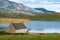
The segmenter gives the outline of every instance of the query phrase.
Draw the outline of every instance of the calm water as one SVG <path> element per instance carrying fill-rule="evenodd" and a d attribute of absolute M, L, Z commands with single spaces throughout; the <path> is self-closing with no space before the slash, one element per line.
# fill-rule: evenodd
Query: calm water
<path fill-rule="evenodd" d="M 40 33 L 38 32 L 45 33 L 60 33 L 60 21 L 30 21 L 32 22 L 24 23 L 26 26 L 26 27 L 30 29 L 30 32 L 35 32 Z M 0 26 L 5 27 L 9 25 L 9 23 L 4 23 L 6 24 L 0 24 Z"/>

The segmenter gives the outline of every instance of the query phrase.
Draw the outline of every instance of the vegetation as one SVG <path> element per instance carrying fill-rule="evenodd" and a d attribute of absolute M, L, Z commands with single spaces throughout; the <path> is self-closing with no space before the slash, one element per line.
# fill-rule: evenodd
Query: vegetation
<path fill-rule="evenodd" d="M 60 21 L 60 13 L 55 13 L 57 14 L 40 14 L 35 16 L 29 17 L 31 20 L 41 20 L 52 21 Z"/>
<path fill-rule="evenodd" d="M 11 34 L 4 34 L 0 35 L 0 39 L 3 40 L 60 40 L 60 34 L 55 33 L 49 34 L 44 33 L 46 34 L 43 33 L 40 33 L 36 34 L 33 33 L 29 34 L 26 35 L 25 33 L 24 35 L 20 34 L 17 35 L 13 34 L 15 35 Z M 6 32 L 1 32 L 4 33 Z"/>
<path fill-rule="evenodd" d="M 0 31 L 0 39 L 3 40 L 60 40 L 60 34 L 58 33 L 36 33 L 35 35 L 35 33 L 23 34 L 17 34 L 19 33 L 15 34 L 11 33 L 7 33 L 3 31 Z"/>

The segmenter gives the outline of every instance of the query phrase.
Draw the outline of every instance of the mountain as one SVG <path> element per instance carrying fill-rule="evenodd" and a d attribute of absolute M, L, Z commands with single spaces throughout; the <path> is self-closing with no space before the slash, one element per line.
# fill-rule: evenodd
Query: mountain
<path fill-rule="evenodd" d="M 5 11 L 3 12 L 8 12 L 8 11 L 12 12 L 10 11 L 17 12 L 21 12 L 27 14 L 36 15 L 34 14 L 44 13 L 41 11 L 39 11 L 26 6 L 22 4 L 17 3 L 7 0 L 0 0 L 0 11 L 3 10 Z"/>
<path fill-rule="evenodd" d="M 34 9 L 42 11 L 45 13 L 57 13 L 55 11 L 51 11 L 44 8 L 34 8 Z"/>

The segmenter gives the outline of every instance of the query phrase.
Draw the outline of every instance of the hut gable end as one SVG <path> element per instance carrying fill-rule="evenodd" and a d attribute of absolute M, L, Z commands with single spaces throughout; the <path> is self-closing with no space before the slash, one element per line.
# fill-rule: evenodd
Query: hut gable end
<path fill-rule="evenodd" d="M 15 27 L 14 29 L 13 25 L 10 24 L 5 30 L 6 32 L 10 33 L 15 32 Z"/>

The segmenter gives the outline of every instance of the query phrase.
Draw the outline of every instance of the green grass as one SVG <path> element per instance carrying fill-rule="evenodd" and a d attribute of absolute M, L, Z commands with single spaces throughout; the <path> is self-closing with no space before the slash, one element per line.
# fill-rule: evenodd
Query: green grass
<path fill-rule="evenodd" d="M 60 34 L 58 33 L 29 33 L 25 34 L 19 33 L 21 34 L 17 33 L 7 33 L 4 31 L 0 31 L 0 40 L 60 40 Z"/>
<path fill-rule="evenodd" d="M 39 20 L 42 21 L 40 20 L 51 21 L 60 21 L 60 13 L 55 13 L 57 14 L 40 14 L 35 16 L 29 17 L 31 20 Z"/>
<path fill-rule="evenodd" d="M 27 35 L 0 35 L 0 39 L 3 40 L 60 40 L 60 34 L 31 34 Z"/>
<path fill-rule="evenodd" d="M 25 34 L 19 33 L 21 34 L 17 33 L 7 33 L 3 31 L 0 31 L 0 40 L 60 40 L 60 34 L 56 33 L 31 33 Z"/>

